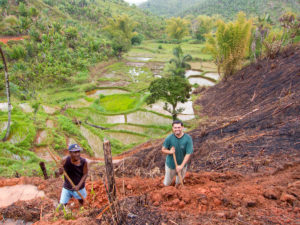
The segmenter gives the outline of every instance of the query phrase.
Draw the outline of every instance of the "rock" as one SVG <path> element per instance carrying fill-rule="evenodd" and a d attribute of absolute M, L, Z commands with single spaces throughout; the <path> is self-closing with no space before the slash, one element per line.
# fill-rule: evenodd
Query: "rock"
<path fill-rule="evenodd" d="M 185 202 L 184 201 L 180 201 L 179 204 L 179 208 L 184 208 L 185 204 Z"/>
<path fill-rule="evenodd" d="M 174 198 L 178 198 L 178 195 L 179 191 L 173 186 L 169 186 L 165 187 L 161 189 L 161 193 L 164 199 L 169 199 L 173 197 Z"/>
<path fill-rule="evenodd" d="M 296 207 L 293 209 L 294 213 L 296 213 L 300 214 L 300 207 Z"/>
<path fill-rule="evenodd" d="M 159 202 L 155 202 L 154 201 L 153 206 L 159 206 L 161 204 Z"/>
<path fill-rule="evenodd" d="M 225 213 L 223 212 L 218 212 L 217 211 L 216 216 L 220 218 L 225 218 Z"/>
<path fill-rule="evenodd" d="M 271 189 L 267 189 L 263 194 L 264 197 L 268 199 L 277 200 L 279 197 L 280 196 L 280 192 L 277 190 L 273 188 L 269 188 Z"/>
<path fill-rule="evenodd" d="M 222 203 L 222 201 L 217 198 L 214 198 L 213 200 L 214 206 L 220 206 Z"/>
<path fill-rule="evenodd" d="M 292 195 L 285 193 L 283 193 L 280 198 L 281 201 L 287 202 L 292 204 L 295 200 L 296 202 L 296 197 L 295 197 Z"/>
<path fill-rule="evenodd" d="M 199 205 L 199 209 L 198 207 L 199 211 L 203 211 L 202 212 L 207 210 L 207 206 L 203 205 L 201 205 L 200 207 Z"/>
<path fill-rule="evenodd" d="M 208 203 L 207 199 L 201 199 L 201 203 L 204 205 L 208 205 Z"/>
<path fill-rule="evenodd" d="M 28 212 L 24 212 L 25 214 L 24 213 L 25 221 L 32 221 L 32 217 L 31 213 L 27 211 Z"/>
<path fill-rule="evenodd" d="M 42 183 L 43 184 L 38 185 L 37 189 L 38 187 L 38 190 L 44 190 L 46 187 L 46 185 Z"/>
<path fill-rule="evenodd" d="M 181 199 L 187 204 L 191 202 L 190 196 L 185 196 Z"/>
<path fill-rule="evenodd" d="M 129 184 L 126 186 L 128 190 L 132 190 L 133 189 L 132 185 Z"/>
<path fill-rule="evenodd" d="M 154 202 L 161 202 L 162 201 L 162 197 L 160 193 L 153 193 L 150 198 L 151 198 L 151 201 Z"/>
<path fill-rule="evenodd" d="M 231 219 L 235 218 L 237 213 L 234 211 L 230 211 L 225 213 L 225 218 L 227 219 Z"/>
<path fill-rule="evenodd" d="M 179 199 L 175 199 L 172 201 L 172 205 L 175 206 L 179 205 L 180 201 Z"/>
<path fill-rule="evenodd" d="M 257 204 L 257 202 L 253 200 L 249 200 L 248 202 L 247 200 L 246 207 L 255 207 Z"/>

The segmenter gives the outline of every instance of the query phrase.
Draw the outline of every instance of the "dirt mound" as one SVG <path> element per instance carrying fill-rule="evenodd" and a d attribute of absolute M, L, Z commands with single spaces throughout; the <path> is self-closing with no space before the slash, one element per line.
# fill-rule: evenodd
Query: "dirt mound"
<path fill-rule="evenodd" d="M 300 160 L 300 65 L 300 45 L 283 53 L 277 58 L 272 60 L 266 59 L 246 67 L 231 78 L 216 85 L 206 90 L 200 89 L 201 97 L 195 102 L 202 109 L 198 113 L 200 117 L 208 117 L 206 121 L 201 123 L 198 128 L 189 132 L 194 142 L 194 152 L 191 162 L 190 170 L 196 172 L 204 170 L 209 171 L 238 171 L 246 174 L 260 172 L 272 172 L 286 164 Z M 124 172 L 119 168 L 123 167 L 122 162 L 118 166 L 118 174 L 134 175 L 138 170 L 141 176 L 151 176 L 150 171 L 157 167 L 163 172 L 165 159 L 160 152 L 163 140 L 159 140 L 151 146 L 140 151 L 125 160 L 125 167 Z"/>
<path fill-rule="evenodd" d="M 208 223 L 219 224 L 297 224 L 298 218 L 300 211 L 300 163 L 296 163 L 277 170 L 273 174 L 250 176 L 232 172 L 220 173 L 216 172 L 188 173 L 185 179 L 184 187 L 177 187 L 171 186 L 165 188 L 162 184 L 163 177 L 153 178 L 142 178 L 138 177 L 132 178 L 117 178 L 117 193 L 122 212 L 124 216 L 125 224 L 175 224 L 204 224 Z M 104 211 L 107 205 L 107 200 L 104 187 L 102 182 L 98 180 L 93 182 L 88 182 L 87 189 L 89 194 L 88 199 L 90 206 L 90 210 L 78 217 L 78 219 L 87 218 L 94 218 L 93 222 L 100 224 L 103 223 L 109 224 L 112 222 L 109 210 Z M 62 225 L 69 223 L 62 221 Z"/>

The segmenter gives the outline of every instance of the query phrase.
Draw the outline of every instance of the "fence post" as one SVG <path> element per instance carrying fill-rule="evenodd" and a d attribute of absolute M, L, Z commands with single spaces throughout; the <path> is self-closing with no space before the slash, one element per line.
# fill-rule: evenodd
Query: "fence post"
<path fill-rule="evenodd" d="M 122 220 L 120 209 L 119 205 L 117 201 L 116 188 L 116 184 L 114 175 L 114 171 L 112 159 L 111 150 L 111 146 L 109 141 L 105 139 L 103 143 L 103 148 L 105 161 L 106 175 L 107 179 L 108 199 L 110 203 L 111 207 L 112 216 L 115 223 L 117 224 L 121 224 Z"/>

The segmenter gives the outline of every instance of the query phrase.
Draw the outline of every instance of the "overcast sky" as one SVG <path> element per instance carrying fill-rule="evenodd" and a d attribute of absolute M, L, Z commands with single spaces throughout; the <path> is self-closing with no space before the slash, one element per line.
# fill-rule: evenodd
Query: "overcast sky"
<path fill-rule="evenodd" d="M 148 1 L 146 0 L 123 0 L 131 4 L 133 4 L 133 3 L 137 5 L 141 3 Z"/>

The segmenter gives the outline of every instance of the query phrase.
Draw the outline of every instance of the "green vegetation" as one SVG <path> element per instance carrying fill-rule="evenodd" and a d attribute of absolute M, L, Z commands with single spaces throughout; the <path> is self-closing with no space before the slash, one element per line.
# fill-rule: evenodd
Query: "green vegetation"
<path fill-rule="evenodd" d="M 166 21 L 167 23 L 166 32 L 167 32 L 169 37 L 173 39 L 180 40 L 184 37 L 189 34 L 188 30 L 188 26 L 189 22 L 186 20 L 178 17 L 176 18 L 172 18 Z"/>
<path fill-rule="evenodd" d="M 249 45 L 250 35 L 251 28 L 252 24 L 251 20 L 246 20 L 245 15 L 240 13 L 236 21 L 225 24 L 223 21 L 220 21 L 218 27 L 215 38 L 211 34 L 208 38 L 206 48 L 208 52 L 212 54 L 216 64 L 217 64 L 219 73 L 221 68 L 224 73 L 225 80 L 229 76 L 235 74 L 233 73 L 237 70 L 245 56 L 246 51 Z"/>
<path fill-rule="evenodd" d="M 181 108 L 177 109 L 177 105 L 179 102 L 183 103 L 187 101 L 189 99 L 191 90 L 191 86 L 188 81 L 188 80 L 179 76 L 170 76 L 166 78 L 161 78 L 153 81 L 150 85 L 149 87 L 150 95 L 147 99 L 147 103 L 152 104 L 161 99 L 161 100 L 165 101 L 165 104 L 164 109 L 172 114 L 173 120 L 176 120 L 178 113 L 182 112 L 185 109 Z M 168 105 L 168 102 L 171 106 L 171 109 Z"/>
<path fill-rule="evenodd" d="M 126 14 L 122 16 L 115 19 L 109 19 L 109 25 L 108 25 L 103 29 L 108 32 L 112 41 L 112 47 L 115 53 L 115 55 L 121 56 L 122 52 L 126 52 L 130 49 L 133 37 L 137 37 L 137 33 L 133 31 L 137 25 L 137 23 L 133 22 Z"/>
<path fill-rule="evenodd" d="M 113 94 L 115 95 L 102 96 L 101 95 L 97 101 L 95 101 L 94 107 L 101 111 L 101 112 L 108 113 L 118 113 L 118 114 L 134 110 L 140 106 L 143 102 L 143 97 L 139 94 Z"/>
<path fill-rule="evenodd" d="M 288 0 L 284 1 L 274 0 L 237 0 L 239 1 L 225 0 L 221 1 L 217 0 L 188 0 L 184 1 L 178 0 L 167 0 L 163 1 L 157 0 L 150 0 L 140 5 L 141 8 L 148 10 L 157 15 L 163 15 L 168 17 L 175 16 L 179 16 L 183 17 L 189 15 L 197 16 L 200 15 L 206 15 L 210 16 L 215 15 L 220 15 L 227 20 L 233 19 L 238 12 L 243 11 L 248 15 L 255 17 L 261 15 L 268 14 L 272 15 L 272 19 L 277 18 L 285 11 L 293 11 L 299 15 L 300 9 L 300 5 L 299 1 L 295 0 Z"/>
<path fill-rule="evenodd" d="M 187 61 L 191 61 L 192 59 L 191 55 L 184 55 L 182 50 L 180 46 L 173 48 L 173 54 L 175 57 L 170 60 L 169 63 L 175 65 L 173 66 L 174 67 L 170 66 L 169 70 L 173 76 L 179 76 L 184 78 L 185 76 L 185 70 L 187 69 L 191 69 L 190 63 L 189 65 L 187 62 Z"/>
<path fill-rule="evenodd" d="M 64 154 L 67 144 L 76 142 L 83 147 L 85 154 L 101 156 L 101 146 L 104 138 L 110 140 L 113 154 L 118 154 L 140 143 L 153 138 L 161 138 L 171 131 L 170 122 L 184 109 L 177 107 L 179 102 L 185 103 L 190 96 L 191 86 L 185 77 L 186 69 L 192 69 L 190 79 L 201 78 L 216 82 L 214 74 L 217 70 L 226 77 L 233 74 L 239 68 L 252 60 L 263 57 L 273 57 L 286 46 L 299 40 L 299 21 L 296 15 L 289 12 L 275 19 L 267 14 L 257 18 L 251 18 L 240 15 L 238 20 L 234 21 L 221 20 L 221 16 L 187 15 L 183 18 L 161 19 L 119 0 L 92 1 L 48 0 L 7 1 L 0 1 L 0 30 L 2 35 L 13 35 L 25 40 L 11 40 L 6 44 L 0 43 L 8 60 L 8 69 L 10 77 L 11 101 L 13 105 L 11 131 L 7 141 L 0 144 L 0 173 L 4 176 L 14 176 L 17 170 L 19 174 L 35 175 L 40 174 L 37 162 L 47 159 L 45 152 L 48 148 L 60 155 Z M 2 139 L 5 134 L 8 117 L 6 112 L 0 111 L 0 134 Z M 166 2 L 171 10 L 183 1 L 160 1 L 162 8 Z M 0 102 L 6 102 L 5 86 L 3 81 L 0 85 Z M 187 0 L 183 5 L 182 13 L 198 1 Z M 186 123 L 196 126 L 197 118 Z M 0 62 L 1 77 L 4 81 L 3 66 Z M 165 103 L 164 110 L 160 108 L 160 99 Z M 284 5 L 285 8 L 292 0 L 288 0 Z M 48 169 L 54 165 L 47 162 Z M 151 108 L 146 104 L 156 103 Z M 196 96 L 191 96 L 190 100 L 195 100 Z"/>

